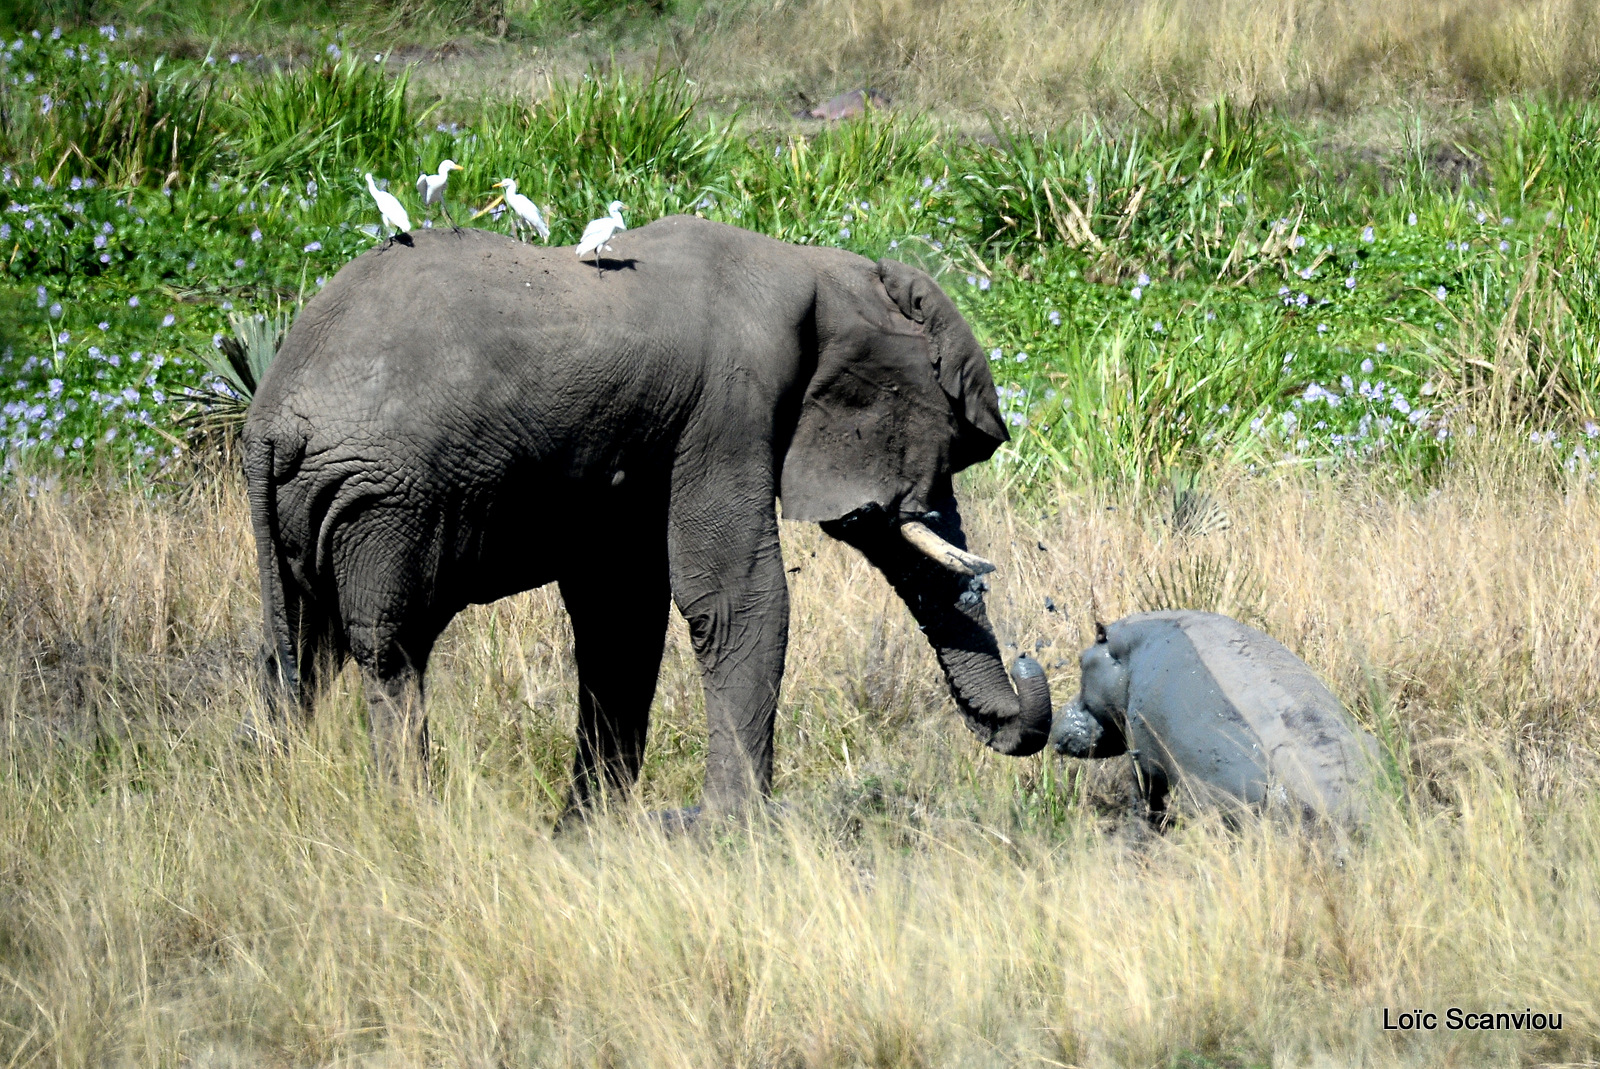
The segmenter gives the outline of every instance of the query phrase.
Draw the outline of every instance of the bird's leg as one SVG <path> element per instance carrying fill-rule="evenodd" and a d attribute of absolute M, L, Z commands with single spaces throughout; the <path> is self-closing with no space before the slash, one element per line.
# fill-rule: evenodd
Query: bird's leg
<path fill-rule="evenodd" d="M 460 228 L 449 213 L 447 205 L 441 196 L 440 203 L 440 207 L 447 220 L 450 224 L 454 233 L 460 233 Z"/>

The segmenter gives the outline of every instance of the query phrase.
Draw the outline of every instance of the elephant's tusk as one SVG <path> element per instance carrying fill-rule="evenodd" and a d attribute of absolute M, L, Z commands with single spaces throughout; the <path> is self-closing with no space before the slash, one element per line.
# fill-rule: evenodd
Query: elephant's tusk
<path fill-rule="evenodd" d="M 939 536 L 924 524 L 913 521 L 904 523 L 900 527 L 900 533 L 913 546 L 943 567 L 962 575 L 977 576 L 993 572 L 996 568 L 992 562 L 956 547 Z"/>

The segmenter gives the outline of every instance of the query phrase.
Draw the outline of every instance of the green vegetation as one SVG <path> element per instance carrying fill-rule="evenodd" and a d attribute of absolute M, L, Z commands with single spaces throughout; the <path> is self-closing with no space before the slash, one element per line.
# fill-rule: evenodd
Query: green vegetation
<path fill-rule="evenodd" d="M 1391 167 L 1340 172 L 1288 121 L 1226 106 L 1180 109 L 1122 130 L 1085 123 L 1046 136 L 999 125 L 992 144 L 945 135 L 925 119 L 879 114 L 808 136 L 739 131 L 734 122 L 699 115 L 693 88 L 676 74 L 587 76 L 535 102 L 492 99 L 449 119 L 408 92 L 408 77 L 331 45 L 320 63 L 253 77 L 196 60 L 142 59 L 115 28 L 15 38 L 4 50 L 0 236 L 9 319 L 0 366 L 8 465 L 86 464 L 99 451 L 147 465 L 166 463 L 179 449 L 171 423 L 196 396 L 229 389 L 204 374 L 230 311 L 272 314 L 295 306 L 376 238 L 363 173 L 387 175 L 406 196 L 410 177 L 448 155 L 464 165 L 450 189 L 464 207 L 487 203 L 492 182 L 509 175 L 550 212 L 556 242 L 570 242 L 610 198 L 625 200 L 633 223 L 688 210 L 787 239 L 915 260 L 936 271 L 969 313 L 988 348 L 1016 441 L 1006 457 L 1012 479 L 1096 476 L 1143 481 L 1170 467 L 1212 463 L 1382 465 L 1409 479 L 1428 477 L 1459 437 L 1491 418 L 1571 469 L 1587 470 L 1600 384 L 1595 218 L 1600 107 L 1532 101 L 1505 108 L 1473 181 L 1455 189 L 1428 168 L 1425 145 Z"/>

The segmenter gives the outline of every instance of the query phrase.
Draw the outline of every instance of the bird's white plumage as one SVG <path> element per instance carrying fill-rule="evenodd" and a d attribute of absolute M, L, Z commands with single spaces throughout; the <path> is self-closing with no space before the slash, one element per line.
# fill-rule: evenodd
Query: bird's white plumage
<path fill-rule="evenodd" d="M 416 184 L 417 191 L 425 205 L 437 204 L 442 202 L 446 187 L 450 170 L 459 170 L 463 168 L 452 160 L 446 159 L 440 164 L 437 174 L 421 174 Z"/>
<path fill-rule="evenodd" d="M 391 229 L 402 232 L 411 230 L 411 224 L 408 215 L 398 199 L 388 192 L 378 189 L 372 174 L 367 172 L 365 178 L 370 194 L 378 206 L 383 224 Z"/>
<path fill-rule="evenodd" d="M 576 250 L 577 256 L 581 258 L 591 253 L 595 255 L 597 264 L 600 251 L 610 251 L 608 242 L 615 233 L 626 228 L 621 212 L 624 206 L 620 201 L 612 201 L 608 207 L 608 215 L 594 220 L 587 224 Z"/>
<path fill-rule="evenodd" d="M 504 200 L 515 216 L 532 227 L 544 240 L 548 240 L 550 232 L 547 224 L 539 210 L 532 200 L 517 192 L 517 184 L 514 179 L 506 178 L 495 186 L 505 189 Z"/>

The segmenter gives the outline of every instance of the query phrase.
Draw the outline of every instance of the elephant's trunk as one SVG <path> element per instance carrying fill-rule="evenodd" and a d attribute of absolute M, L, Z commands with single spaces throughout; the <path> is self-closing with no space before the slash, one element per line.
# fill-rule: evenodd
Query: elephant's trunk
<path fill-rule="evenodd" d="M 1009 679 L 986 614 L 982 595 L 987 586 L 981 578 L 962 574 L 930 558 L 926 548 L 905 537 L 894 522 L 879 512 L 825 524 L 824 530 L 861 550 L 885 575 L 913 613 L 935 651 L 951 691 L 970 728 L 989 747 L 1008 756 L 1026 756 L 1039 752 L 1046 745 L 1052 717 L 1051 696 L 1042 666 L 1025 653 L 1016 660 Z M 938 512 L 922 519 L 938 538 L 965 552 L 965 540 L 953 499 Z"/>

